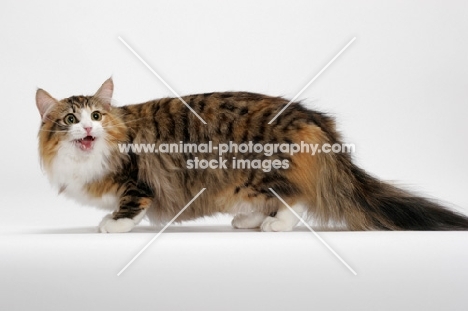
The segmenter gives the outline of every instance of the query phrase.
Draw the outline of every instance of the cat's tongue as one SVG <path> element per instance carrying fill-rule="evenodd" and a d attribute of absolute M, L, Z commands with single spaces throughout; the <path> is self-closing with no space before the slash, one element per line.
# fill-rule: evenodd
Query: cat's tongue
<path fill-rule="evenodd" d="M 91 150 L 93 146 L 94 138 L 90 136 L 87 136 L 82 139 L 78 140 L 79 145 L 81 150 L 86 151 L 87 151 Z"/>

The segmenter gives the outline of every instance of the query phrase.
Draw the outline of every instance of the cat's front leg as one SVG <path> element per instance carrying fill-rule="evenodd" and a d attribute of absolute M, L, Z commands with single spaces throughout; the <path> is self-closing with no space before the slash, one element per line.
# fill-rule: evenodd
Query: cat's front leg
<path fill-rule="evenodd" d="M 132 221 L 134 220 L 128 218 L 114 219 L 114 214 L 109 214 L 103 218 L 99 225 L 99 229 L 101 233 L 122 233 L 131 231 L 136 224 Z"/>
<path fill-rule="evenodd" d="M 130 231 L 142 220 L 146 213 L 146 210 L 151 206 L 152 200 L 148 189 L 138 187 L 134 184 L 130 184 L 121 197 L 119 209 L 113 213 L 104 217 L 99 226 L 100 232 L 105 233 L 121 233 Z"/>

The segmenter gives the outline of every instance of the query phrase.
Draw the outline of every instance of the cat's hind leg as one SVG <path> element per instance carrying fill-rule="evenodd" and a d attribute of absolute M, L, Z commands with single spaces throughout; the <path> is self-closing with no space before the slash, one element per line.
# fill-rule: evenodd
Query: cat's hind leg
<path fill-rule="evenodd" d="M 269 216 L 265 218 L 261 225 L 261 230 L 265 232 L 275 232 L 290 231 L 297 225 L 300 220 L 287 206 L 283 205 L 279 207 L 279 208 L 275 216 Z M 302 218 L 302 215 L 307 209 L 305 205 L 297 203 L 290 207 Z"/>
<path fill-rule="evenodd" d="M 268 216 L 263 213 L 259 212 L 251 212 L 249 213 L 240 213 L 236 215 L 235 216 L 232 221 L 232 225 L 234 228 L 241 229 L 248 229 L 259 228 L 260 226 L 266 218 Z"/>

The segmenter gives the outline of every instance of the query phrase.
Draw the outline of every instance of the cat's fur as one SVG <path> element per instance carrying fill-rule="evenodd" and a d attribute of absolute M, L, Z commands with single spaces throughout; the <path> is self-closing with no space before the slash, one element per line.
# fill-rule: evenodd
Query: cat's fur
<path fill-rule="evenodd" d="M 468 230 L 468 218 L 427 199 L 419 197 L 376 179 L 354 165 L 349 153 L 318 153 L 313 156 L 304 152 L 293 155 L 277 153 L 268 158 L 288 161 L 289 167 L 265 172 L 261 169 L 187 169 L 186 164 L 188 159 L 219 159 L 216 153 L 189 154 L 185 153 L 120 153 L 118 143 L 177 143 L 181 142 L 206 143 L 211 140 L 214 146 L 231 141 L 239 143 L 250 141 L 261 143 L 299 143 L 332 144 L 341 142 L 333 119 L 321 113 L 307 109 L 298 103 L 292 103 L 271 125 L 267 123 L 289 102 L 283 98 L 243 92 L 210 93 L 182 97 L 207 123 L 206 125 L 177 98 L 164 98 L 140 104 L 117 107 L 111 105 L 113 82 L 109 78 L 93 96 L 74 96 L 58 101 L 40 88 L 36 95 L 36 103 L 42 118 L 39 134 L 39 149 L 43 168 L 51 182 L 62 192 L 80 202 L 110 209 L 114 211 L 99 224 L 101 232 L 129 232 L 146 214 L 152 222 L 165 222 L 173 218 L 203 187 L 207 189 L 177 218 L 177 222 L 220 213 L 236 214 L 232 226 L 239 228 L 260 228 L 264 231 L 289 231 L 298 223 L 298 219 L 268 188 L 273 190 L 299 214 L 305 212 L 323 225 L 338 223 L 351 230 Z M 223 159 L 267 159 L 263 153 L 240 154 L 225 154 Z M 76 123 L 67 125 L 64 118 L 70 114 Z"/>

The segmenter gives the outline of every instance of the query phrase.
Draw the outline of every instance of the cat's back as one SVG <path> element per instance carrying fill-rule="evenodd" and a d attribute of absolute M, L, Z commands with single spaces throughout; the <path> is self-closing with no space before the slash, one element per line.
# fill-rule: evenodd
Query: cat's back
<path fill-rule="evenodd" d="M 221 113 L 228 111 L 242 115 L 258 111 L 267 108 L 273 109 L 279 106 L 283 107 L 287 105 L 288 101 L 284 98 L 249 92 L 228 91 L 226 92 L 216 92 L 193 94 L 180 97 L 169 97 L 156 99 L 141 103 L 117 107 L 124 114 L 145 117 L 159 113 L 176 113 L 185 110 L 190 110 L 199 114 Z"/>
<path fill-rule="evenodd" d="M 298 102 L 289 103 L 287 99 L 281 97 L 249 92 L 240 92 L 228 91 L 196 94 L 183 96 L 179 98 L 163 98 L 149 101 L 144 103 L 119 107 L 119 112 L 131 130 L 136 133 L 143 131 L 154 133 L 156 139 L 165 139 L 171 141 L 189 141 L 221 138 L 236 141 L 263 140 L 268 136 L 274 138 L 280 134 L 296 130 L 308 124 L 320 125 L 329 120 L 325 115 L 306 108 Z"/>

